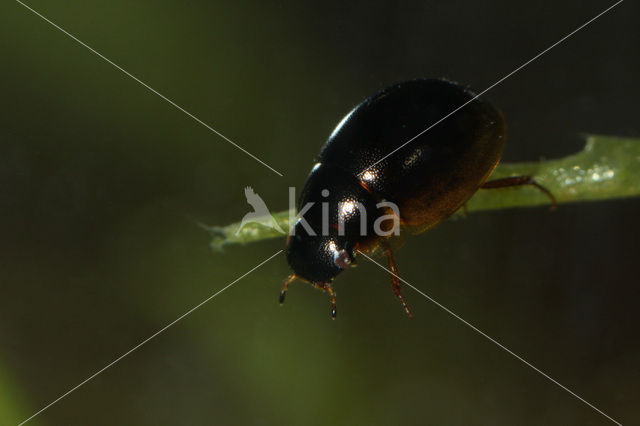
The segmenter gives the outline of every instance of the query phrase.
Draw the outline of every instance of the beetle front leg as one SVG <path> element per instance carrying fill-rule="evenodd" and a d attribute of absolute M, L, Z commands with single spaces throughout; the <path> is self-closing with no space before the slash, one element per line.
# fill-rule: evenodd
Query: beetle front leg
<path fill-rule="evenodd" d="M 336 318 L 337 311 L 336 307 L 337 303 L 336 293 L 331 285 L 331 283 L 313 283 L 314 287 L 318 289 L 328 293 L 330 298 L 331 308 L 331 318 L 334 319 Z"/>

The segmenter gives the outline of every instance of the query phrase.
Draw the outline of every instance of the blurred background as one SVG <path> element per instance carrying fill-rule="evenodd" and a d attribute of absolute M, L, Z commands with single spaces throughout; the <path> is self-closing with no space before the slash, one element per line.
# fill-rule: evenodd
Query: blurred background
<path fill-rule="evenodd" d="M 0 159 L 0 424 L 17 424 L 284 246 L 284 240 L 273 240 L 211 254 L 208 235 L 188 218 L 218 226 L 237 221 L 249 210 L 242 189 L 251 185 L 274 211 L 287 208 L 287 186 L 301 187 L 320 147 L 343 115 L 368 95 L 391 83 L 417 77 L 448 77 L 480 91 L 609 6 L 614 1 L 421 1 L 405 2 L 79 1 L 53 2 L 29 0 L 32 7 L 284 174 L 277 176 L 15 2 L 0 4 L 0 85 L 2 96 Z M 404 292 L 417 318 L 409 320 L 393 296 L 388 275 L 368 262 L 338 278 L 339 318 L 331 322 L 327 297 L 303 284 L 294 284 L 282 309 L 277 302 L 282 279 L 289 273 L 284 257 L 280 255 L 34 419 L 32 425 L 317 425 L 608 424 L 605 418 L 407 287 Z M 640 424 L 640 295 L 638 273 L 640 199 L 563 205 L 554 213 L 542 208 L 474 214 L 409 240 L 396 257 L 404 278 L 620 422 Z M 639 137 L 638 106 L 640 58 L 639 6 L 625 2 L 485 95 L 504 112 L 510 131 L 505 161 L 521 161 L 564 156 L 582 148 L 582 132 Z"/>

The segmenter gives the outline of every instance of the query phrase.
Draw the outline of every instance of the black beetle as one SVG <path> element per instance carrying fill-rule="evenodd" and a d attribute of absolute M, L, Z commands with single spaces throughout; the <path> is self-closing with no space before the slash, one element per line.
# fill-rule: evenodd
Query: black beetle
<path fill-rule="evenodd" d="M 330 295 L 332 319 L 336 314 L 336 295 L 331 283 L 340 272 L 355 264 L 356 253 L 386 254 L 392 274 L 392 288 L 408 315 L 412 316 L 403 296 L 392 251 L 399 240 L 397 222 L 404 232 L 420 233 L 435 226 L 458 210 L 481 188 L 495 188 L 520 185 L 534 185 L 547 194 L 555 206 L 554 197 L 529 176 L 517 176 L 486 182 L 501 159 L 505 140 L 505 122 L 499 111 L 467 89 L 453 82 L 441 79 L 420 79 L 400 83 L 381 90 L 365 100 L 348 113 L 329 137 L 309 175 L 298 201 L 298 218 L 287 239 L 287 260 L 294 273 L 285 280 L 280 296 L 282 304 L 289 285 L 294 279 L 302 279 Z"/>

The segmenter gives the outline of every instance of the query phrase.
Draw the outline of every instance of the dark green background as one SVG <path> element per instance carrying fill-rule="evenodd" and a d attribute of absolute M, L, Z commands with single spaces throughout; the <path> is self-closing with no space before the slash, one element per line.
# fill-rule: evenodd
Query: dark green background
<path fill-rule="evenodd" d="M 250 184 L 275 211 L 287 208 L 287 186 L 301 186 L 317 151 L 340 118 L 364 97 L 393 82 L 419 77 L 448 77 L 480 91 L 610 5 L 614 1 L 538 1 L 342 2 L 80 1 L 52 2 L 30 0 L 28 4 L 286 175 L 281 179 L 19 5 L 7 0 L 0 7 L 0 318 L 0 425 L 18 423 L 285 245 L 283 241 L 268 241 L 212 255 L 208 249 L 208 236 L 187 218 L 217 225 L 237 221 L 248 211 L 242 188 Z M 32 425 L 259 425 L 282 424 L 424 425 L 605 424 L 607 420 L 410 289 L 404 290 L 417 318 L 408 321 L 391 292 L 388 275 L 368 262 L 338 278 L 339 320 L 329 321 L 327 297 L 302 284 L 293 285 L 283 309 L 276 304 L 281 281 L 289 272 L 282 254 L 36 418 Z M 638 285 L 639 200 L 566 205 L 552 214 L 542 208 L 473 215 L 409 240 L 397 257 L 403 277 L 624 424 L 639 424 L 640 292 Z M 639 6 L 627 1 L 487 94 L 508 118 L 510 140 L 504 157 L 510 161 L 557 157 L 581 149 L 580 131 L 638 137 Z"/>

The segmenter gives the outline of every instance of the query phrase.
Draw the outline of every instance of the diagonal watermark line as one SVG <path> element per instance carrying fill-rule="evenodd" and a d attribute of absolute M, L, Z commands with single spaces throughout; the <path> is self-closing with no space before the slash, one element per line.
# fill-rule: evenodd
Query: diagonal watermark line
<path fill-rule="evenodd" d="M 487 92 L 525 67 L 536 60 L 540 57 L 572 36 L 582 29 L 596 20 L 624 1 L 625 0 L 620 0 L 615 3 L 571 32 L 518 67 L 466 102 L 437 121 L 395 149 L 390 152 L 380 159 L 373 163 L 361 172 L 363 172 L 372 168 L 428 131 L 455 113 Z"/>
<path fill-rule="evenodd" d="M 199 308 L 257 269 L 281 253 L 282 249 L 274 254 L 239 277 L 195 306 L 135 346 L 75 386 L 20 423 L 18 426 L 23 425 L 61 400 L 103 372 L 126 357 L 139 348 Z"/>
<path fill-rule="evenodd" d="M 123 73 L 143 86 L 147 89 L 161 98 L 200 124 L 205 127 L 249 156 L 281 177 L 284 175 L 278 171 L 215 129 L 185 109 L 150 86 L 91 47 L 35 10 L 21 1 L 17 0 L 15 1 L 24 7 L 57 29 L 99 57 L 119 70 Z"/>
<path fill-rule="evenodd" d="M 460 321 L 467 326 L 499 347 L 526 365 L 582 402 L 615 424 L 622 426 L 622 424 L 614 419 L 598 408 L 559 382 L 548 375 L 502 344 L 455 313 L 451 310 L 423 292 L 367 255 L 361 251 L 357 251 L 370 261 L 397 278 L 404 283 L 440 308 Z"/>

